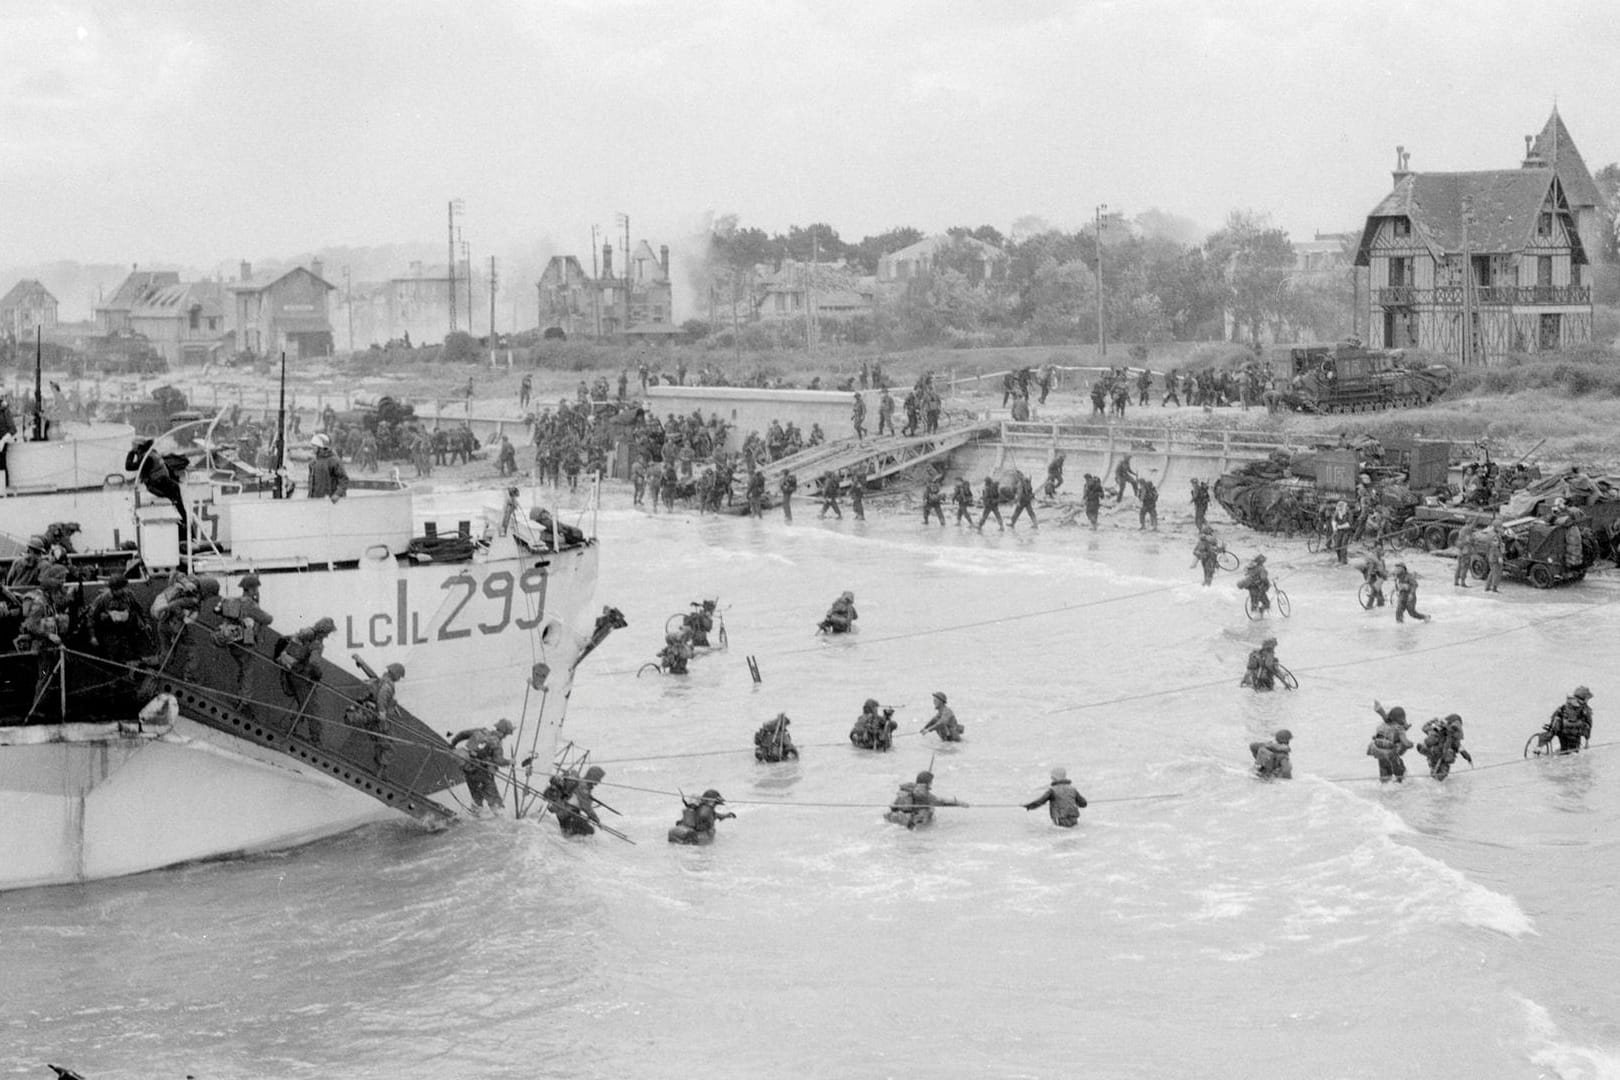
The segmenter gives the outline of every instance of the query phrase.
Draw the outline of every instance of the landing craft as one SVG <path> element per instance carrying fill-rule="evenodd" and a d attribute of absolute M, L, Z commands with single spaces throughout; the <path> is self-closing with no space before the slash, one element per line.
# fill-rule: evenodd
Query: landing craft
<path fill-rule="evenodd" d="M 67 438 L 11 444 L 0 483 L 0 566 L 55 521 L 80 524 L 67 566 L 73 584 L 60 657 L 43 664 L 33 652 L 0 656 L 0 889 L 95 880 L 225 855 L 290 847 L 403 814 L 431 824 L 452 820 L 470 804 L 459 762 L 441 732 L 514 720 L 518 753 L 550 757 L 579 661 L 596 643 L 590 613 L 598 562 L 597 543 L 570 529 L 536 528 L 514 503 L 487 507 L 449 543 L 433 539 L 414 511 L 411 493 L 396 483 L 355 481 L 344 499 L 274 498 L 230 473 L 186 475 L 181 489 L 191 527 L 184 530 L 175 504 L 146 492 L 124 468 L 132 427 L 68 428 Z M 89 643 L 85 615 L 113 571 L 123 571 L 144 608 L 179 573 L 214 576 L 230 598 L 249 569 L 262 580 L 261 605 L 275 620 L 239 661 L 212 637 L 219 617 L 207 610 L 185 628 L 169 663 L 148 647 L 142 663 L 115 662 Z M 277 639 L 326 617 L 336 624 L 318 682 L 292 692 L 274 656 Z M 359 720 L 367 683 L 338 662 L 356 650 L 376 670 L 396 660 L 409 670 L 397 691 L 400 719 L 382 732 Z M 20 630 L 25 590 L 13 587 L 0 613 L 0 640 L 8 647 Z M 174 722 L 138 723 L 139 710 L 161 692 L 175 697 Z"/>

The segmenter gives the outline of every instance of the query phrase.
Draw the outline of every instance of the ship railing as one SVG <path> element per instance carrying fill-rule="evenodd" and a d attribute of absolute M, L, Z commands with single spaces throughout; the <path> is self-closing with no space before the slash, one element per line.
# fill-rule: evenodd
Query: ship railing
<path fill-rule="evenodd" d="M 281 664 L 254 649 L 239 650 L 212 642 L 212 627 L 194 621 L 156 669 L 135 661 L 121 661 L 63 646 L 55 660 L 56 670 L 46 690 L 56 690 L 55 714 L 65 721 L 76 698 L 80 711 L 135 724 L 140 710 L 155 694 L 152 679 L 183 688 L 218 709 L 252 719 L 251 730 L 272 747 L 277 739 L 302 742 L 315 752 L 347 763 L 353 771 L 425 799 L 442 787 L 451 767 L 459 769 L 464 759 L 438 740 L 425 738 L 422 732 L 385 721 L 375 728 L 349 721 L 349 710 L 367 700 L 366 684 L 358 679 L 346 690 L 292 674 L 301 683 L 295 696 L 285 693 Z M 274 667 L 274 682 L 248 677 L 237 683 L 236 656 L 247 658 L 257 672 Z M 21 657 L 37 660 L 38 653 L 10 653 L 13 665 Z M 388 748 L 387 760 L 379 768 L 378 749 Z M 29 684 L 31 698 L 33 680 L 12 680 Z M 38 712 L 39 702 L 34 702 L 30 714 Z M 210 717 L 193 716 L 207 724 Z"/>

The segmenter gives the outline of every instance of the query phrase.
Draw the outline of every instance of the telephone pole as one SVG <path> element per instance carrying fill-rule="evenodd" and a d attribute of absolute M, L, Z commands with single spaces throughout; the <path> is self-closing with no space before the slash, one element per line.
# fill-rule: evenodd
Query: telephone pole
<path fill-rule="evenodd" d="M 490 256 L 489 278 L 490 310 L 489 332 L 491 348 L 495 347 L 495 322 L 497 281 L 497 261 L 495 256 Z"/>
<path fill-rule="evenodd" d="M 1096 209 L 1095 241 L 1096 245 L 1096 262 L 1097 326 L 1099 357 L 1106 359 L 1106 335 L 1104 317 L 1103 277 L 1103 249 L 1101 236 L 1104 225 L 1102 215 L 1107 209 L 1107 204 L 1100 204 Z"/>
<path fill-rule="evenodd" d="M 351 354 L 354 350 L 353 309 L 353 303 L 350 270 L 350 266 L 344 266 L 343 270 L 345 290 L 345 300 L 347 312 L 348 336 L 348 349 Z"/>
<path fill-rule="evenodd" d="M 458 231 L 458 239 L 462 257 L 467 290 L 467 300 L 468 334 L 473 333 L 474 308 L 472 290 L 472 275 L 470 251 L 470 244 L 464 240 L 459 239 L 460 235 Z"/>
<path fill-rule="evenodd" d="M 626 333 L 630 326 L 631 300 L 630 296 L 632 276 L 630 240 L 630 219 L 628 214 L 621 212 L 616 215 L 618 223 L 622 226 L 623 244 L 622 252 L 623 296 L 623 317 L 620 326 L 620 333 Z"/>
<path fill-rule="evenodd" d="M 456 272 L 456 229 L 455 220 L 458 213 L 462 211 L 463 204 L 461 199 L 453 199 L 448 202 L 447 221 L 447 261 L 449 309 L 449 331 L 453 334 L 458 328 Z"/>

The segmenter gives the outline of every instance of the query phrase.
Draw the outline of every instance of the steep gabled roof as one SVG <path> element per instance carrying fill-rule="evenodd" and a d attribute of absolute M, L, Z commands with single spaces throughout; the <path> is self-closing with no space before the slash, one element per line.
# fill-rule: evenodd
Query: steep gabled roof
<path fill-rule="evenodd" d="M 1571 207 L 1604 206 L 1604 199 L 1555 106 L 1543 129 L 1533 142 L 1531 152 L 1537 155 L 1558 174 Z"/>
<path fill-rule="evenodd" d="M 958 244 L 976 248 L 986 260 L 995 261 L 1006 257 L 1005 252 L 1000 248 L 974 237 L 965 235 L 956 236 L 946 233 L 940 233 L 923 239 L 883 256 L 883 260 L 899 262 L 930 259 L 942 249 Z"/>
<path fill-rule="evenodd" d="M 224 315 L 223 287 L 213 282 L 198 282 L 168 285 L 147 291 L 130 310 L 131 318 L 186 318 L 193 307 L 199 308 L 202 317 L 216 317 Z"/>
<path fill-rule="evenodd" d="M 1467 246 L 1472 253 L 1509 253 L 1523 250 L 1533 238 L 1536 221 L 1551 192 L 1557 207 L 1568 213 L 1555 172 L 1548 167 L 1476 172 L 1406 174 L 1369 215 L 1356 256 L 1356 265 L 1368 264 L 1370 245 L 1381 219 L 1403 217 L 1411 220 L 1414 234 L 1437 259 L 1463 250 L 1463 217 L 1465 205 L 1468 211 Z M 1566 222 L 1572 245 L 1585 261 L 1572 220 Z"/>
<path fill-rule="evenodd" d="M 247 293 L 264 291 L 284 279 L 300 272 L 307 274 L 315 281 L 329 290 L 335 291 L 335 287 L 307 267 L 296 266 L 286 270 L 255 274 L 248 279 L 232 283 L 226 287 L 233 293 Z"/>
<path fill-rule="evenodd" d="M 114 293 L 97 306 L 97 310 L 115 310 L 128 311 L 138 304 L 146 293 L 154 289 L 179 283 L 178 271 L 136 271 L 130 273 Z"/>
<path fill-rule="evenodd" d="M 25 306 L 38 306 L 44 303 L 57 303 L 56 299 L 42 283 L 35 279 L 21 279 L 0 300 L 0 309 L 8 309 Z"/>

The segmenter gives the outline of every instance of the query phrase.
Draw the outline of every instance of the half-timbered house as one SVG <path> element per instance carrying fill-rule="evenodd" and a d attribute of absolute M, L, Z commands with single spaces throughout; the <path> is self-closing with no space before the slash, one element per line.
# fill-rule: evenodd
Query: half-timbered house
<path fill-rule="evenodd" d="M 1355 263 L 1368 269 L 1369 344 L 1378 347 L 1411 347 L 1445 354 L 1461 365 L 1499 364 L 1511 353 L 1558 349 L 1592 340 L 1592 295 L 1585 269 L 1589 261 L 1562 178 L 1535 152 L 1527 156 L 1521 169 L 1472 172 L 1418 173 L 1406 170 L 1406 152 L 1398 151 L 1394 188 L 1367 217 Z"/>

